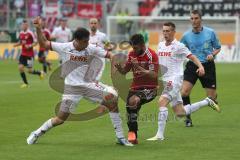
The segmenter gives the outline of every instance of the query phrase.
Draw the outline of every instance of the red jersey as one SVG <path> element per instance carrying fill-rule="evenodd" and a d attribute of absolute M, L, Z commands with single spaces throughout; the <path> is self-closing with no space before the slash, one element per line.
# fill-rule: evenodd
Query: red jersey
<path fill-rule="evenodd" d="M 132 61 L 131 63 L 131 58 L 136 58 L 140 66 L 147 70 L 153 71 L 157 73 L 158 73 L 158 68 L 159 64 L 158 61 L 158 57 L 156 53 L 152 50 L 149 48 L 147 48 L 144 53 L 144 54 L 139 56 L 134 52 L 133 51 L 129 52 L 128 57 L 128 59 L 125 68 L 127 70 L 132 70 L 133 72 L 133 81 L 131 85 L 131 89 L 139 89 L 143 88 L 152 89 L 158 86 L 158 80 L 157 76 L 156 78 L 151 77 L 148 75 L 140 73 L 136 73 L 136 69 L 133 66 Z"/>
<path fill-rule="evenodd" d="M 50 31 L 46 28 L 45 27 L 42 31 L 43 35 L 45 36 L 47 40 L 50 40 Z M 39 50 L 40 51 L 45 51 L 45 48 L 40 47 Z"/>
<path fill-rule="evenodd" d="M 35 42 L 36 42 L 35 36 L 34 35 L 32 31 L 28 30 L 26 31 L 21 31 L 19 37 L 20 42 L 22 46 L 22 51 L 21 55 L 31 57 L 35 56 L 34 55 L 33 47 L 28 49 L 27 50 L 26 45 L 31 45 Z"/>

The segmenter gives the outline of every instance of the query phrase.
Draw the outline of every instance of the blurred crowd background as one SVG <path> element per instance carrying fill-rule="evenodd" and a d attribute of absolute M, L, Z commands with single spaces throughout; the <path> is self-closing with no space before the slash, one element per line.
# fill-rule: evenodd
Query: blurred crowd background
<path fill-rule="evenodd" d="M 91 17 L 96 17 L 101 19 L 102 24 L 105 24 L 107 15 L 128 16 L 181 16 L 188 15 L 190 10 L 194 8 L 198 8 L 203 10 L 204 15 L 215 16 L 229 16 L 240 15 L 240 0 L 0 0 L 0 41 L 3 42 L 16 41 L 16 34 L 20 29 L 20 25 L 23 19 L 28 19 L 30 20 L 34 17 L 40 15 L 46 17 L 49 29 L 52 30 L 54 27 L 59 25 L 59 19 L 64 17 L 68 19 L 68 27 L 73 30 L 78 26 L 87 26 L 88 20 Z M 126 28 L 130 27 L 128 23 L 123 22 Z M 106 30 L 106 25 L 103 25 L 103 30 Z"/>

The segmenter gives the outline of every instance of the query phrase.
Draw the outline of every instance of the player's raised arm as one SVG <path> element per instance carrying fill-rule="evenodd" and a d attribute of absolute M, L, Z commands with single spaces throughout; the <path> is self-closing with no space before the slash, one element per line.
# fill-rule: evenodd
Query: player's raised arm
<path fill-rule="evenodd" d="M 21 44 L 22 43 L 18 42 L 12 46 L 15 47 L 21 46 Z"/>
<path fill-rule="evenodd" d="M 43 34 L 42 31 L 42 21 L 40 17 L 36 17 L 33 22 L 34 25 L 36 29 L 37 37 L 38 42 L 42 48 L 49 49 L 51 49 L 51 45 L 50 40 L 49 42 Z"/>

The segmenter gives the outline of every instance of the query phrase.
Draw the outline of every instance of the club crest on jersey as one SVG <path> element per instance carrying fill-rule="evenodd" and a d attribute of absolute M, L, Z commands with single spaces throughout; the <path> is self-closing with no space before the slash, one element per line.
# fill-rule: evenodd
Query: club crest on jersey
<path fill-rule="evenodd" d="M 161 56 L 170 57 L 171 56 L 171 52 L 158 52 L 158 55 Z"/>
<path fill-rule="evenodd" d="M 71 55 L 70 58 L 71 61 L 76 61 L 87 62 L 87 57 L 85 56 L 83 56 Z"/>

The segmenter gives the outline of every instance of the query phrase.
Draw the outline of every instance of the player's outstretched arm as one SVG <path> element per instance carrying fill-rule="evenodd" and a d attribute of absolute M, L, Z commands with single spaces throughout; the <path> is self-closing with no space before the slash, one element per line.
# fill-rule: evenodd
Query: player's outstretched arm
<path fill-rule="evenodd" d="M 30 49 L 36 46 L 37 44 L 37 42 L 34 42 L 34 43 L 27 45 L 24 46 L 28 49 Z"/>
<path fill-rule="evenodd" d="M 15 44 L 12 46 L 15 47 L 21 46 L 21 43 L 19 42 Z"/>
<path fill-rule="evenodd" d="M 35 18 L 33 22 L 34 25 L 36 29 L 37 37 L 38 42 L 42 48 L 49 49 L 51 49 L 51 45 L 50 40 L 49 42 L 43 34 L 42 31 L 42 22 L 40 17 L 39 16 Z"/>
<path fill-rule="evenodd" d="M 199 76 L 203 76 L 205 73 L 204 67 L 203 66 L 196 56 L 192 55 L 188 57 L 188 58 L 194 62 L 198 67 L 197 71 L 195 72 L 197 72 Z"/>

